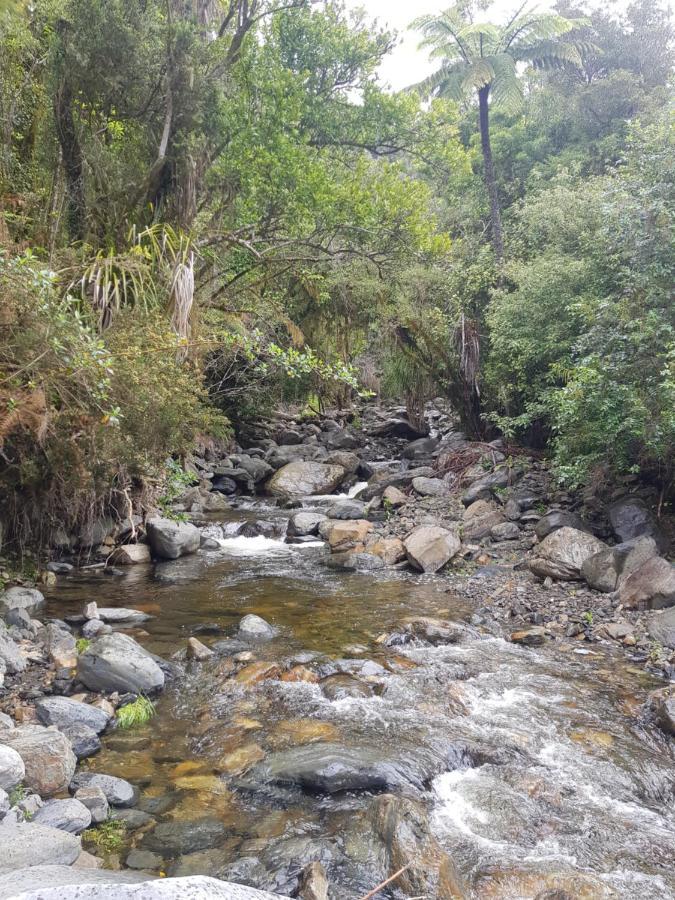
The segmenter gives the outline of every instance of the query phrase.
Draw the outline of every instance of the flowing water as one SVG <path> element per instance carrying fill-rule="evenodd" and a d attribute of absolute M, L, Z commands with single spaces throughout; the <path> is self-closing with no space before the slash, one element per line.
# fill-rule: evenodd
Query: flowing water
<path fill-rule="evenodd" d="M 273 521 L 282 537 L 287 513 L 252 503 L 210 527 L 221 540 L 220 549 L 115 576 L 97 570 L 76 574 L 52 593 L 50 613 L 79 612 L 86 601 L 139 608 L 154 615 L 135 635 L 152 651 L 170 659 L 192 634 L 211 644 L 234 634 L 244 613 L 260 614 L 280 630 L 274 641 L 253 648 L 256 659 L 284 664 L 299 660 L 323 675 L 336 671 L 330 660 L 340 660 L 338 682 L 356 672 L 363 695 L 329 699 L 320 684 L 269 679 L 251 687 L 232 680 L 224 656 L 182 665 L 181 673 L 158 701 L 156 718 L 146 727 L 105 737 L 103 752 L 87 762 L 92 769 L 126 777 L 141 787 L 141 806 L 162 822 L 183 823 L 209 815 L 226 826 L 218 845 L 167 863 L 170 872 L 213 874 L 285 893 L 294 889 L 301 866 L 319 858 L 329 873 L 335 900 L 356 900 L 374 886 L 367 813 L 372 797 L 364 792 L 325 795 L 272 785 L 256 777 L 271 754 L 316 741 L 342 744 L 362 755 L 376 754 L 402 773 L 406 791 L 416 791 L 428 805 L 435 834 L 454 859 L 474 898 L 546 898 L 546 887 L 564 887 L 570 897 L 618 897 L 639 900 L 675 897 L 675 817 L 673 809 L 673 753 L 664 735 L 640 720 L 639 706 L 656 682 L 611 651 L 587 651 L 576 645 L 527 650 L 470 627 L 471 606 L 445 589 L 444 580 L 392 571 L 367 575 L 336 572 L 325 567 L 326 548 L 316 543 L 294 546 L 278 538 L 232 536 L 243 520 Z M 463 640 L 450 645 L 387 647 L 376 639 L 411 614 L 449 618 L 465 625 Z M 143 831 L 131 839 L 142 845 Z"/>

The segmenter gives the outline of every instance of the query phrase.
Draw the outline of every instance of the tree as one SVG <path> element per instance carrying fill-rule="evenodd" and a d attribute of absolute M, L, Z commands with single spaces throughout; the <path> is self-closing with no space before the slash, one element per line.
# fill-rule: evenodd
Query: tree
<path fill-rule="evenodd" d="M 453 6 L 438 15 L 425 15 L 415 20 L 410 27 L 421 30 L 424 36 L 421 46 L 430 49 L 432 58 L 442 60 L 439 69 L 414 88 L 424 96 L 446 96 L 457 101 L 478 92 L 479 122 L 485 181 L 489 199 L 492 242 L 497 260 L 503 259 L 504 249 L 501 213 L 490 140 L 489 115 L 490 102 L 510 113 L 519 112 L 523 101 L 523 88 L 517 72 L 517 63 L 528 63 L 537 68 L 551 68 L 566 64 L 581 65 L 580 49 L 573 43 L 559 41 L 560 37 L 580 26 L 584 20 L 568 19 L 554 13 L 538 13 L 527 9 L 523 4 L 504 26 L 473 21 L 472 3 L 460 0 Z"/>

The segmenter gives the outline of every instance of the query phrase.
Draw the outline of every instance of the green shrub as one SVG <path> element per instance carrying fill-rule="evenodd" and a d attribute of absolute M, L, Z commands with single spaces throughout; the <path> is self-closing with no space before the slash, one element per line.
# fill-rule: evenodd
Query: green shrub
<path fill-rule="evenodd" d="M 146 696 L 140 696 L 137 700 L 118 709 L 116 715 L 117 724 L 119 728 L 128 729 L 147 723 L 155 714 L 156 710 L 154 705 Z"/>

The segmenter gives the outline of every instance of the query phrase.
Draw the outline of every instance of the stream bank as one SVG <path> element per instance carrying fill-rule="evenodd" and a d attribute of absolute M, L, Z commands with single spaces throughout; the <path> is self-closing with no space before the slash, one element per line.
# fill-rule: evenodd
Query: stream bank
<path fill-rule="evenodd" d="M 552 501 L 546 468 L 532 459 L 520 476 L 500 487 L 507 458 L 498 448 L 453 447 L 451 453 L 489 453 L 454 492 L 450 478 L 439 478 L 443 438 L 392 437 L 338 450 L 307 439 L 300 425 L 300 443 L 262 447 L 265 460 L 248 452 L 196 471 L 244 468 L 245 456 L 265 462 L 278 473 L 300 453 L 340 454 L 354 471 L 340 480 L 343 496 L 299 495 L 279 502 L 213 491 L 216 471 L 180 500 L 197 526 L 202 549 L 171 560 L 62 571 L 35 619 L 10 623 L 11 637 L 28 665 L 6 677 L 3 705 L 22 729 L 41 729 L 5 739 L 29 760 L 35 748 L 53 763 L 53 782 L 19 801 L 6 815 L 18 819 L 30 796 L 88 791 L 126 826 L 121 846 L 99 853 L 107 864 L 178 877 L 208 875 L 285 895 L 309 898 L 320 889 L 333 900 L 356 900 L 411 860 L 411 867 L 378 897 L 507 897 L 660 897 L 673 895 L 672 744 L 650 708 L 661 709 L 667 653 L 651 658 L 649 630 L 665 613 L 623 608 L 616 591 L 597 593 L 578 580 L 545 582 L 522 563 L 542 545 L 534 529 L 546 515 L 562 515 L 568 530 L 577 512 L 561 496 Z M 92 630 L 93 647 L 107 629 L 127 635 L 155 657 L 135 662 L 164 684 L 152 722 L 125 732 L 111 718 L 135 692 L 106 689 L 102 700 L 82 658 L 93 655 L 91 646 L 73 659 L 74 636 Z M 78 778 L 59 736 L 75 737 L 62 722 L 46 728 L 45 698 L 64 695 L 105 712 L 99 753 L 83 756 Z M 430 547 L 404 546 L 418 528 L 438 528 Z M 331 428 L 331 443 L 359 441 L 357 429 Z M 230 497 L 218 510 L 208 509 L 214 495 Z M 98 772 L 123 781 L 92 783 Z M 500 540 L 509 521 L 519 534 Z M 51 622 L 48 633 L 37 629 L 36 621 Z M 464 517 L 477 501 L 480 515 Z M 371 466 L 368 486 L 357 489 Z"/>

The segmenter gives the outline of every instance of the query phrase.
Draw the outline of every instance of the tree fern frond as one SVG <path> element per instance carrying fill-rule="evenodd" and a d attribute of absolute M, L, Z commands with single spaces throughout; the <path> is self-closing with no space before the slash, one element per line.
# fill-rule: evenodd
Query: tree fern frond
<path fill-rule="evenodd" d="M 493 56 L 490 61 L 495 74 L 491 89 L 491 97 L 494 105 L 509 114 L 514 114 L 520 111 L 523 103 L 523 86 L 517 75 L 515 60 L 506 52 Z"/>
<path fill-rule="evenodd" d="M 467 93 L 472 89 L 479 90 L 487 85 L 492 83 L 495 77 L 495 71 L 489 59 L 478 59 L 472 65 L 467 68 L 462 84 L 463 90 Z"/>
<path fill-rule="evenodd" d="M 461 99 L 461 84 L 463 80 L 463 74 L 467 67 L 463 60 L 458 60 L 453 63 L 443 65 L 435 72 L 422 81 L 407 88 L 409 92 L 415 91 L 423 97 L 427 98 L 435 94 L 441 94 L 455 100 Z"/>
<path fill-rule="evenodd" d="M 575 43 L 565 43 L 549 40 L 544 40 L 537 43 L 511 51 L 515 60 L 530 63 L 534 68 L 541 69 L 559 68 L 567 63 L 579 68 L 582 63 L 581 55 Z"/>

